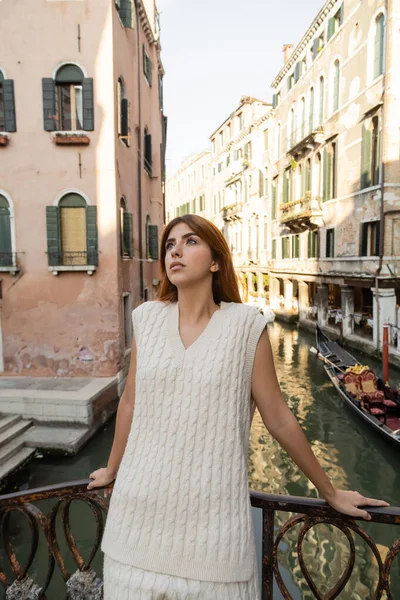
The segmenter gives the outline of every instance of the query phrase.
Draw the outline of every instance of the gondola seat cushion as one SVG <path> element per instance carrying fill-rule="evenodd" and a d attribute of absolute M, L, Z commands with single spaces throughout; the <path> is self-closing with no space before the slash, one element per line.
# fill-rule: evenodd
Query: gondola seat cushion
<path fill-rule="evenodd" d="M 345 390 L 354 397 L 359 397 L 360 393 L 359 379 L 357 375 L 351 372 L 346 372 L 343 379 Z"/>

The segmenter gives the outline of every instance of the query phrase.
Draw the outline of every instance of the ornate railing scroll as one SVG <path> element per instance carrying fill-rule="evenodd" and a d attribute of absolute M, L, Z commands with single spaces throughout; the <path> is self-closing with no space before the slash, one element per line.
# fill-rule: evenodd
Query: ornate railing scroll
<path fill-rule="evenodd" d="M 54 600 L 47 593 L 57 567 L 65 584 L 65 597 L 69 600 L 101 600 L 103 596 L 103 583 L 92 567 L 93 560 L 100 548 L 108 505 L 98 493 L 86 491 L 88 480 L 67 483 L 0 496 L 0 530 L 2 541 L 0 549 L 0 583 L 4 588 L 7 600 Z M 285 535 L 296 527 L 301 527 L 297 539 L 297 555 L 300 569 L 314 597 L 320 600 L 332 600 L 339 597 L 349 580 L 353 570 L 356 558 L 355 534 L 365 541 L 375 557 L 378 567 L 378 580 L 369 597 L 378 600 L 385 594 L 389 600 L 395 600 L 391 587 L 391 571 L 395 559 L 400 553 L 400 537 L 390 546 L 384 558 L 369 535 L 356 520 L 344 517 L 332 509 L 322 500 L 273 495 L 251 492 L 252 506 L 262 509 L 263 521 L 262 600 L 272 600 L 274 579 L 284 599 L 292 600 L 283 580 L 278 559 L 279 546 Z M 316 525 L 329 524 L 340 530 L 347 540 L 349 551 L 349 560 L 344 572 L 332 590 L 323 594 L 318 589 L 306 565 L 303 548 L 306 536 Z M 77 501 L 85 504 L 92 512 L 96 529 L 89 558 L 85 560 L 79 550 L 71 527 L 70 514 L 71 505 Z M 10 518 L 15 512 L 24 516 L 29 526 L 30 539 L 26 539 L 28 558 L 22 566 L 13 545 Z M 40 534 L 46 539 L 48 557 L 47 572 L 43 582 L 34 581 L 30 574 L 33 562 L 38 552 Z M 368 509 L 372 522 L 394 526 L 400 524 L 400 508 Z M 62 542 L 56 525 L 61 518 L 64 542 L 77 567 L 74 573 L 69 572 L 61 550 Z M 276 511 L 294 513 L 277 532 Z M 37 505 L 49 500 L 54 500 L 54 504 L 46 511 Z M 3 561 L 8 561 L 13 577 L 7 576 Z"/>

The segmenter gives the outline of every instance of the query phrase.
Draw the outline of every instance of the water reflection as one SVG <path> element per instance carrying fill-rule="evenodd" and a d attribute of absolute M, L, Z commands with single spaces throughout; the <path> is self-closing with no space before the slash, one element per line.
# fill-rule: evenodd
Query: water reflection
<path fill-rule="evenodd" d="M 336 487 L 347 489 L 357 489 L 366 496 L 384 497 L 389 503 L 400 505 L 400 479 L 399 452 L 375 435 L 345 407 L 327 378 L 322 364 L 309 351 L 310 346 L 315 344 L 313 336 L 275 323 L 269 329 L 279 381 L 286 400 L 301 424 L 321 464 Z M 257 411 L 250 436 L 250 450 L 249 473 L 251 488 L 266 493 L 288 494 L 317 497 L 316 490 L 266 430 Z M 329 526 L 319 525 L 309 532 L 303 545 L 305 561 L 321 592 L 327 593 L 337 582 L 345 569 L 349 557 L 348 542 L 343 533 Z M 340 598 L 364 600 L 373 596 L 373 587 L 378 575 L 377 562 L 368 546 L 357 536 L 355 541 L 357 556 L 353 574 Z M 300 525 L 287 533 L 279 555 L 282 566 L 291 573 L 292 581 L 298 589 L 298 598 L 310 600 L 314 597 L 304 579 L 298 563 L 296 546 Z M 382 557 L 386 554 L 388 546 L 400 535 L 400 528 L 391 528 L 367 523 L 365 528 L 379 544 Z M 394 597 L 400 597 L 399 560 L 392 570 L 392 581 Z M 288 519 L 287 514 L 281 513 L 277 515 L 277 529 Z M 362 357 L 362 361 L 379 371 L 380 365 L 373 360 Z M 392 377 L 400 381 L 400 373 L 392 371 Z"/>

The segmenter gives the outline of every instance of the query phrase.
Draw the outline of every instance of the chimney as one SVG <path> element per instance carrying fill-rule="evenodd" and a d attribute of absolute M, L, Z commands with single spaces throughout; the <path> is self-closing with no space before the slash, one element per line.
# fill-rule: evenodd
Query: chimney
<path fill-rule="evenodd" d="M 283 46 L 284 60 L 284 64 L 286 64 L 290 57 L 293 51 L 293 44 L 286 44 Z"/>

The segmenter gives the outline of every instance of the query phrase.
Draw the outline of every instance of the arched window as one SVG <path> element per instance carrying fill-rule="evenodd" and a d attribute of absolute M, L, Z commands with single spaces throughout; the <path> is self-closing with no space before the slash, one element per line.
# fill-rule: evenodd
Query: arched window
<path fill-rule="evenodd" d="M 332 84 L 332 113 L 339 109 L 340 82 L 340 63 L 338 59 L 334 63 L 333 75 Z"/>
<path fill-rule="evenodd" d="M 375 19 L 375 27 L 374 50 L 374 79 L 378 77 L 383 74 L 384 66 L 384 50 L 385 28 L 385 18 L 382 13 Z"/>
<path fill-rule="evenodd" d="M 321 127 L 323 123 L 325 114 L 324 108 L 325 100 L 325 93 L 324 95 L 325 83 L 324 78 L 325 77 L 321 76 L 319 82 L 319 120 L 318 124 L 320 128 Z"/>
<path fill-rule="evenodd" d="M 157 260 L 159 259 L 159 250 L 158 229 L 158 225 L 151 225 L 151 220 L 149 215 L 147 215 L 146 220 L 146 255 L 148 259 Z M 187 212 L 189 211 L 189 207 L 187 207 Z"/>
<path fill-rule="evenodd" d="M 120 205 L 120 230 L 121 234 L 120 238 L 121 250 L 121 257 L 132 258 L 133 256 L 133 215 L 127 211 L 126 202 L 124 198 L 121 198 Z"/>
<path fill-rule="evenodd" d="M 278 160 L 280 156 L 281 150 L 281 125 L 279 122 L 276 127 L 275 134 L 275 160 Z"/>
<path fill-rule="evenodd" d="M 44 123 L 44 130 L 49 131 L 59 130 L 64 131 L 77 131 L 81 130 L 92 131 L 94 127 L 93 78 L 85 78 L 82 68 L 73 64 L 66 64 L 59 68 L 55 76 L 55 80 L 46 77 L 42 80 Z"/>
<path fill-rule="evenodd" d="M 323 200 L 327 201 L 337 197 L 337 142 L 333 142 L 325 147 L 323 161 L 324 165 L 323 182 Z"/>
<path fill-rule="evenodd" d="M 361 189 L 374 185 L 378 185 L 380 180 L 381 161 L 380 124 L 381 116 L 378 114 L 368 121 L 363 122 L 362 133 L 361 166 Z"/>
<path fill-rule="evenodd" d="M 49 265 L 53 266 L 58 265 L 69 266 L 98 265 L 97 206 L 88 206 L 85 199 L 79 193 L 68 193 L 61 198 L 57 206 L 46 206 L 48 253 Z"/>
<path fill-rule="evenodd" d="M 322 159 L 321 154 L 319 151 L 315 156 L 315 178 L 316 184 L 314 192 L 316 194 L 317 198 L 320 198 L 322 194 L 321 192 L 322 182 Z"/>
<path fill-rule="evenodd" d="M 75 65 L 65 65 L 59 69 L 56 75 L 56 87 L 58 111 L 59 127 L 62 130 L 70 130 L 74 131 L 83 129 L 83 83 L 84 75 L 81 69 Z"/>
<path fill-rule="evenodd" d="M 144 131 L 144 168 L 150 176 L 152 173 L 152 136 L 149 134 L 147 126 Z M 188 182 L 188 187 L 190 187 L 190 182 Z"/>
<path fill-rule="evenodd" d="M 122 22 L 125 27 L 132 28 L 134 27 L 134 15 L 133 0 L 115 0 L 116 9 Z"/>
<path fill-rule="evenodd" d="M 311 193 L 312 189 L 312 177 L 311 164 L 311 160 L 309 157 L 306 161 L 305 171 L 304 180 L 304 188 L 305 195 L 307 192 Z"/>
<path fill-rule="evenodd" d="M 0 69 L 0 131 L 12 132 L 16 132 L 16 117 L 15 112 L 14 89 L 14 80 L 5 79 L 4 74 Z"/>
<path fill-rule="evenodd" d="M 305 109 L 305 100 L 304 96 L 301 100 L 300 105 L 300 139 L 303 139 L 305 136 L 305 122 L 306 118 Z"/>
<path fill-rule="evenodd" d="M 128 100 L 125 95 L 125 87 L 124 82 L 122 77 L 119 77 L 117 85 L 117 95 L 118 117 L 118 136 L 127 147 L 131 146 L 130 145 L 130 105 Z"/>
<path fill-rule="evenodd" d="M 10 208 L 8 200 L 4 196 L 0 194 L 0 267 L 5 267 L 12 266 L 14 263 L 12 249 L 11 227 Z"/>

